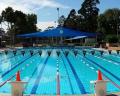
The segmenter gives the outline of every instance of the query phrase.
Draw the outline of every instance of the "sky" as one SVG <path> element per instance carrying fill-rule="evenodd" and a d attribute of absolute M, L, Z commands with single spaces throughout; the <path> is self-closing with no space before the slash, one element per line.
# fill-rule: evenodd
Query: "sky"
<path fill-rule="evenodd" d="M 46 27 L 51 26 L 56 26 L 55 20 L 56 22 L 58 17 L 57 10 L 55 9 L 60 8 L 60 15 L 63 15 L 67 17 L 67 16 L 69 13 L 71 9 L 76 9 L 77 12 L 81 7 L 81 5 L 84 0 L 0 0 L 0 13 L 7 7 L 9 6 L 16 10 L 20 10 L 24 12 L 25 13 L 33 13 L 37 14 L 38 22 L 37 26 L 42 29 L 44 30 Z M 100 13 L 103 13 L 106 9 L 111 8 L 120 8 L 120 0 L 100 0 L 100 4 L 98 6 L 100 10 Z"/>

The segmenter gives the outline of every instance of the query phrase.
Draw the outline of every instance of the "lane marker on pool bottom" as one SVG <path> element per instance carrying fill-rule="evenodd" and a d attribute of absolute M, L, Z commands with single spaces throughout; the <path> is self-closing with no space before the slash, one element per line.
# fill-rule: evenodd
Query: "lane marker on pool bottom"
<path fill-rule="evenodd" d="M 33 56 L 31 56 L 29 57 L 17 64 L 9 70 L 3 74 L 2 74 L 0 78 L 2 78 L 7 74 L 13 70 L 20 65 L 27 60 Z M 6 82 L 10 80 L 16 75 L 14 75 L 12 76 L 4 82 L 0 84 L 0 88 L 1 87 L 5 84 L 8 83 Z M 35 54 L 34 53 L 34 55 L 35 55 Z"/>
<path fill-rule="evenodd" d="M 25 85 L 25 90 L 26 90 L 30 81 L 39 67 L 40 66 L 36 66 L 34 69 L 34 70 L 31 75 L 28 81 L 27 82 L 26 87 Z M 43 63 L 43 59 L 41 57 L 40 63 L 36 64 L 39 65 L 42 61 Z M 33 64 L 34 64 L 34 63 L 33 62 Z"/>
<path fill-rule="evenodd" d="M 91 60 L 86 57 L 84 57 L 84 59 L 88 59 L 87 60 L 92 62 L 94 64 L 89 63 L 96 69 L 97 69 L 93 64 L 97 65 L 99 67 L 105 71 L 106 71 L 106 69 L 102 67 L 98 64 L 95 62 Z M 106 75 L 103 73 L 103 75 L 113 83 L 116 87 L 120 89 L 120 86 L 113 81 Z M 119 78 L 118 78 L 113 74 L 107 70 L 107 72 L 115 78 L 119 81 Z M 79 53 L 79 55 L 80 55 L 80 54 Z M 81 54 L 81 56 L 82 56 L 82 55 Z M 114 76 L 115 76 L 116 77 L 114 77 Z"/>
<path fill-rule="evenodd" d="M 1 79 L 2 78 L 13 70 L 24 63 L 24 62 L 34 56 L 29 56 L 29 57 L 23 60 L 17 64 L 12 67 L 12 68 L 8 70 L 4 73 L 1 75 Z M 37 54 L 36 52 L 35 56 Z"/>
<path fill-rule="evenodd" d="M 8 59 L 11 59 L 20 55 L 19 53 L 18 55 L 12 56 L 10 56 L 6 58 L 2 58 L 0 61 L 1 62 L 2 62 L 6 63 Z"/>
<path fill-rule="evenodd" d="M 65 53 L 64 55 L 67 61 L 68 61 L 68 65 L 69 64 L 72 71 L 76 80 L 78 86 L 80 91 L 82 94 L 86 94 L 87 93 L 83 85 L 83 84 L 77 74 L 73 66 L 72 67 L 72 63 L 69 61 L 68 57 L 65 56 Z M 63 53 L 64 53 L 64 52 L 63 51 Z"/>
<path fill-rule="evenodd" d="M 106 61 L 111 63 L 118 64 L 120 65 L 120 62 L 112 59 L 110 58 L 102 57 L 98 56 L 94 56 L 94 57 L 105 60 Z"/>
<path fill-rule="evenodd" d="M 17 75 L 15 74 L 13 75 L 5 81 L 4 82 L 0 84 L 0 88 L 1 87 L 6 84 L 6 83 L 12 79 Z M 23 70 L 20 70 L 21 73 Z"/>
<path fill-rule="evenodd" d="M 112 84 L 116 86 L 116 87 L 120 89 L 120 86 L 117 84 L 106 75 L 103 73 L 102 73 L 106 78 L 112 82 Z M 94 68 L 96 69 L 94 70 L 99 70 L 98 69 L 95 65 L 91 64 L 93 67 Z M 98 71 L 95 72 L 97 73 Z M 84 57 L 84 59 L 85 59 L 85 58 Z M 87 60 L 87 62 L 88 62 L 88 61 Z"/>
<path fill-rule="evenodd" d="M 43 73 L 46 65 L 49 58 L 49 57 L 48 55 L 44 63 L 43 64 L 38 76 L 36 79 L 36 80 L 33 87 L 31 91 L 31 94 L 36 94 L 37 89 L 39 85 L 39 83 L 41 79 Z"/>
<path fill-rule="evenodd" d="M 74 92 L 71 81 L 68 70 L 67 69 L 67 65 L 66 67 L 65 62 L 62 56 L 61 55 L 61 60 L 62 58 L 61 62 L 62 60 L 66 71 L 69 83 L 72 94 L 74 94 Z"/>
<path fill-rule="evenodd" d="M 112 76 L 117 80 L 120 81 L 120 78 L 115 75 L 105 68 L 100 65 L 94 61 L 86 57 L 83 58 L 85 58 L 91 62 L 96 65 L 103 70 L 108 73 Z"/>

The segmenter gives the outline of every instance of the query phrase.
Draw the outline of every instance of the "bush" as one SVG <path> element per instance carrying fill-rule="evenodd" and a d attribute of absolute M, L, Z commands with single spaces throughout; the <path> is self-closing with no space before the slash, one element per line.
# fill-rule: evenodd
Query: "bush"
<path fill-rule="evenodd" d="M 109 36 L 105 39 L 107 39 L 107 42 L 112 43 L 117 43 L 119 40 L 117 36 Z"/>

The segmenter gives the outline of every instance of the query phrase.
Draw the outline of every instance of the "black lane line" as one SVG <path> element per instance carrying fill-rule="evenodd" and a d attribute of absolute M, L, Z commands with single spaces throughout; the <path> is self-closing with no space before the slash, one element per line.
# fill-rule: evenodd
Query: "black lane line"
<path fill-rule="evenodd" d="M 25 89 L 26 89 L 30 81 L 34 75 L 38 68 L 38 66 L 36 66 L 31 76 L 28 81 L 28 82 L 25 87 Z M 43 61 L 42 57 L 40 63 Z"/>
<path fill-rule="evenodd" d="M 85 58 L 93 63 L 105 71 L 111 75 L 119 81 L 120 81 L 120 78 L 119 78 L 115 75 L 100 65 L 92 60 L 86 57 Z"/>
<path fill-rule="evenodd" d="M 103 76 L 104 76 L 109 80 L 110 80 L 113 85 L 115 85 L 119 90 L 120 88 L 120 86 L 117 84 L 106 75 L 102 72 Z M 89 63 L 91 66 L 97 70 L 99 69 L 94 65 L 90 63 Z M 87 61 L 91 62 L 88 60 L 88 61 L 84 60 L 85 62 L 89 62 Z M 83 58 L 83 59 L 87 59 L 85 58 L 81 55 Z"/>
<path fill-rule="evenodd" d="M 7 59 L 13 58 L 13 57 L 21 55 L 20 53 L 15 55 L 13 53 L 13 56 L 6 58 Z M 22 50 L 23 49 L 17 49 L 16 51 L 18 52 Z M 8 51 L 12 54 L 11 52 L 13 51 Z M 3 54 L 1 55 L 5 55 L 7 54 Z M 7 56 L 9 54 L 8 52 Z M 4 59 L 2 60 L 3 62 L 4 60 Z M 1 59 L 0 61 L 1 62 Z"/>
<path fill-rule="evenodd" d="M 0 88 L 1 87 L 7 83 L 9 81 L 15 77 L 15 75 L 12 76 L 4 82 L 0 84 Z"/>
<path fill-rule="evenodd" d="M 17 62 L 22 61 L 20 60 L 18 61 L 11 64 L 13 65 L 9 64 L 11 68 L 12 67 L 15 66 Z M 17 58 L 15 57 L 14 57 L 15 59 Z M 5 60 L 4 64 L 6 62 Z M 19 56 L 18 54 L 17 56 Z M 23 59 L 22 57 L 21 59 Z M 12 57 L 12 59 L 13 59 L 13 58 Z M 1 72 L 2 74 L 2 71 Z"/>
<path fill-rule="evenodd" d="M 9 81 L 13 79 L 16 75 L 15 73 L 14 75 L 9 78 L 5 81 L 0 84 L 0 88 L 1 87 L 7 83 Z M 20 72 L 22 71 L 21 69 Z"/>
<path fill-rule="evenodd" d="M 81 91 L 82 94 L 86 94 L 87 93 L 83 85 L 76 72 L 74 68 L 68 58 L 68 57 L 65 56 L 65 53 L 64 55 L 69 64 L 71 69 L 73 73 L 77 83 L 80 91 Z M 63 51 L 63 53 L 64 53 L 64 52 Z"/>
<path fill-rule="evenodd" d="M 36 94 L 36 91 L 39 85 L 39 83 L 41 79 L 43 73 L 48 60 L 49 56 L 47 56 L 47 57 L 39 73 L 40 73 L 36 79 L 36 80 L 33 87 L 31 91 L 31 94 Z"/>
<path fill-rule="evenodd" d="M 0 84 L 0 88 L 1 87 L 7 83 L 9 81 L 13 79 L 16 75 L 14 75 L 12 76 L 5 81 Z M 21 71 L 20 70 L 20 72 L 21 72 Z"/>
<path fill-rule="evenodd" d="M 8 59 L 12 59 L 17 57 L 21 55 L 22 54 L 18 54 L 14 56 L 12 56 L 12 57 L 1 60 L 0 61 L 1 62 L 6 63 Z M 15 65 L 13 64 L 12 64 L 11 67 Z M 18 63 L 20 61 L 19 59 Z M 16 61 L 15 63 L 17 63 Z M 6 59 L 7 59 L 7 60 L 6 61 Z"/>
<path fill-rule="evenodd" d="M 8 59 L 9 59 L 19 56 L 20 54 L 13 56 L 0 60 L 0 62 L 2 62 L 6 63 Z"/>
<path fill-rule="evenodd" d="M 95 57 L 96 56 L 96 59 L 98 57 L 102 59 L 102 58 L 106 60 L 107 60 L 107 62 L 111 61 L 111 63 L 114 62 L 119 64 L 120 66 L 120 62 L 109 58 L 103 57 L 98 55 L 91 55 L 89 52 L 88 54 Z M 79 52 L 78 52 L 79 54 L 81 53 Z"/>
<path fill-rule="evenodd" d="M 2 78 L 10 72 L 19 66 L 27 60 L 31 58 L 32 57 L 37 54 L 38 53 L 34 54 L 34 55 L 29 57 L 17 64 L 9 70 L 1 75 L 1 79 Z"/>
<path fill-rule="evenodd" d="M 104 55 L 102 56 L 101 56 L 99 54 L 93 55 L 92 56 L 96 57 L 94 56 L 99 57 L 110 61 L 115 62 L 120 64 L 120 62 L 112 59 L 110 58 L 105 57 Z M 91 55 L 90 52 L 89 55 Z M 112 54 L 111 53 L 111 55 L 112 55 Z"/>
<path fill-rule="evenodd" d="M 119 55 L 113 53 L 113 54 L 110 55 L 113 56 L 111 55 L 116 56 L 120 57 Z M 120 62 L 114 60 L 109 58 L 109 59 L 113 61 L 114 62 L 120 63 Z M 98 51 L 93 49 L 93 51 L 97 51 L 98 53 Z M 99 56 L 99 54 L 96 55 Z M 108 58 L 104 57 L 107 59 L 108 59 Z M 107 52 L 106 51 L 106 53 L 107 53 Z M 104 55 L 103 54 L 103 56 L 104 56 Z"/>
<path fill-rule="evenodd" d="M 16 75 L 16 74 L 12 76 L 4 82 L 0 84 L 0 88 L 1 87 L 7 83 L 9 81 L 13 79 Z M 22 71 L 21 69 L 20 72 Z"/>
<path fill-rule="evenodd" d="M 120 89 L 120 86 L 111 79 L 106 75 L 102 72 L 102 73 L 107 79 L 111 81 L 111 83 L 119 89 Z M 99 69 L 95 66 L 97 64 L 94 65 L 93 61 L 92 64 L 90 63 L 89 64 L 97 70 Z M 77 53 L 81 56 L 86 60 L 83 60 L 87 62 L 89 61 L 89 62 L 92 62 L 90 61 L 89 60 L 88 61 L 86 61 L 87 60 L 87 59 L 84 57 L 84 56 L 79 53 Z"/>
<path fill-rule="evenodd" d="M 102 69 L 108 73 L 119 81 L 120 81 L 120 78 L 119 78 L 115 75 L 100 65 L 94 61 L 84 56 L 84 58 L 85 58 L 89 61 L 96 65 L 100 68 Z M 80 53 L 78 54 L 82 56 Z"/>
<path fill-rule="evenodd" d="M 97 55 L 97 57 L 99 57 L 107 60 L 108 63 L 108 60 L 114 62 L 118 63 L 120 66 L 120 62 L 112 59 L 111 58 L 103 57 Z"/>
<path fill-rule="evenodd" d="M 106 60 L 107 60 L 107 62 L 111 61 L 119 64 L 120 66 L 120 62 L 112 59 L 111 58 L 103 57 L 98 55 L 91 55 L 89 52 L 88 54 L 95 57 L 96 56 L 96 59 L 98 57 L 102 59 L 102 58 Z"/>
<path fill-rule="evenodd" d="M 72 94 L 74 94 L 74 92 L 71 81 L 68 70 L 67 69 L 67 68 L 63 59 L 62 56 L 61 56 L 65 69 L 68 76 L 68 79 L 70 87 Z"/>
<path fill-rule="evenodd" d="M 4 82 L 1 83 L 0 86 L 1 87 L 7 83 L 9 81 L 15 77 L 17 75 L 14 75 L 12 76 Z M 21 69 L 20 73 L 22 71 Z M 33 72 L 33 74 L 34 74 L 34 73 Z M 32 76 L 31 77 L 32 79 Z"/>

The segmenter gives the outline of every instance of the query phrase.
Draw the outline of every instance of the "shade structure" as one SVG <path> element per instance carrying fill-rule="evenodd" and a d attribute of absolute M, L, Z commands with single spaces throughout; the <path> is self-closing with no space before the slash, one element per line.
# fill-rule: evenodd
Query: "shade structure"
<path fill-rule="evenodd" d="M 98 34 L 86 32 L 83 32 L 79 31 L 68 28 L 60 27 L 58 27 L 50 30 L 46 30 L 42 32 L 36 32 L 28 34 L 16 35 L 19 37 L 30 37 L 28 38 L 37 37 L 70 37 L 81 36 L 94 37 Z"/>
<path fill-rule="evenodd" d="M 71 38 L 65 40 L 73 40 L 85 38 L 88 36 L 78 36 Z"/>

